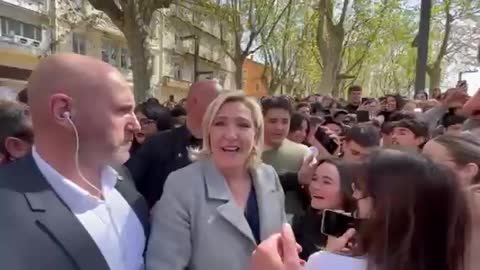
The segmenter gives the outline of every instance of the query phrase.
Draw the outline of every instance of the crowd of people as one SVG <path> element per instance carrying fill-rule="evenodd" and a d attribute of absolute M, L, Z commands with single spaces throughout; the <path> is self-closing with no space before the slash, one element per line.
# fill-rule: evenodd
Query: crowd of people
<path fill-rule="evenodd" d="M 0 264 L 4 269 L 149 270 L 301 270 L 474 270 L 480 268 L 480 93 L 469 98 L 465 82 L 445 91 L 434 89 L 432 98 L 426 93 L 418 93 L 412 99 L 395 94 L 378 97 L 365 97 L 365 91 L 358 85 L 349 86 L 347 101 L 319 93 L 303 98 L 284 96 L 249 97 L 238 91 L 226 91 L 214 80 L 202 80 L 192 84 L 186 98 L 177 103 L 172 97 L 163 105 L 155 97 L 137 104 L 128 83 L 114 67 L 93 58 L 71 54 L 59 54 L 44 58 L 32 73 L 25 91 L 20 92 L 16 101 L 0 100 Z M 335 234 L 326 231 L 327 216 L 330 212 L 346 217 L 353 222 Z"/>

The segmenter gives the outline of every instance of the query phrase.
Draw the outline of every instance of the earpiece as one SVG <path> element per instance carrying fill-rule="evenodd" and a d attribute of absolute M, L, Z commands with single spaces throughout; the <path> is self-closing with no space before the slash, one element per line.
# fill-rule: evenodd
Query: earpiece
<path fill-rule="evenodd" d="M 70 120 L 71 116 L 70 112 L 67 111 L 63 113 L 62 116 L 64 118 L 69 118 Z"/>

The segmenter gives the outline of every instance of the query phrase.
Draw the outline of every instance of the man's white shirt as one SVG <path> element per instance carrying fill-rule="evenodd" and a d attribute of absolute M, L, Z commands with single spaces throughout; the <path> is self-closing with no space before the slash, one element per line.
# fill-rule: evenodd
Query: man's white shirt
<path fill-rule="evenodd" d="M 144 269 L 144 260 L 143 256 L 146 240 L 142 225 L 135 213 L 128 203 L 123 197 L 115 188 L 116 183 L 118 176 L 117 172 L 111 167 L 106 167 L 103 171 L 101 176 L 102 190 L 104 200 L 102 200 L 90 195 L 87 191 L 64 177 L 44 160 L 43 160 L 33 146 L 32 154 L 35 162 L 42 174 L 57 194 L 69 208 L 91 237 L 104 257 L 110 269 L 115 270 L 135 270 Z"/>

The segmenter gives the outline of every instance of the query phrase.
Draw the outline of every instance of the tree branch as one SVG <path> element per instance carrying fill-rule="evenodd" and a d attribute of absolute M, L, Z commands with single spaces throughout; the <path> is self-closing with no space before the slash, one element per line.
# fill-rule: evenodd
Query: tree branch
<path fill-rule="evenodd" d="M 445 9 L 444 7 L 445 15 L 445 32 L 443 40 L 438 54 L 435 63 L 438 64 L 442 61 L 444 57 L 447 53 L 447 49 L 450 36 L 451 28 L 453 20 L 454 20 L 452 15 L 450 13 L 450 9 L 451 1 L 447 0 L 445 4 Z"/>
<path fill-rule="evenodd" d="M 167 8 L 172 4 L 173 0 L 141 0 L 143 1 L 139 1 L 139 8 L 144 20 L 147 24 L 149 24 L 154 13 L 157 9 L 163 8 Z"/>
<path fill-rule="evenodd" d="M 250 39 L 246 48 L 243 53 L 247 55 L 247 56 L 257 51 L 261 45 L 252 51 L 251 48 L 255 39 L 257 38 L 259 34 L 263 32 L 267 24 L 268 20 L 268 15 L 267 15 L 264 20 L 262 24 L 259 28 L 255 30 L 250 33 Z M 289 0 L 289 1 L 277 17 L 273 23 L 265 39 L 268 42 L 269 39 L 281 19 L 289 6 L 292 4 L 292 0 Z M 271 4 L 269 8 L 269 9 L 272 8 L 276 1 L 272 0 Z M 271 13 L 266 13 L 269 14 Z"/>
<path fill-rule="evenodd" d="M 117 27 L 122 28 L 123 28 L 123 18 L 124 14 L 122 10 L 118 7 L 114 0 L 88 0 L 91 5 L 96 9 L 104 12 L 112 21 Z"/>
<path fill-rule="evenodd" d="M 349 0 L 344 0 L 342 11 L 340 18 L 340 19 L 337 25 L 338 25 L 342 27 L 343 27 L 344 22 L 346 17 L 347 10 L 348 8 Z"/>

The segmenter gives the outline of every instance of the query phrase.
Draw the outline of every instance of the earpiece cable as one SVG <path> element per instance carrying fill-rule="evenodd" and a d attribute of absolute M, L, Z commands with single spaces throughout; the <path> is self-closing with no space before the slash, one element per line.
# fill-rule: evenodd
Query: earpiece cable
<path fill-rule="evenodd" d="M 68 123 L 69 122 L 73 129 L 75 136 L 75 164 L 77 171 L 79 175 L 82 180 L 83 181 L 97 192 L 101 196 L 103 196 L 103 192 L 84 177 L 80 169 L 79 160 L 79 137 L 78 132 L 75 125 L 72 120 L 68 116 L 67 119 Z"/>

